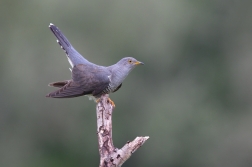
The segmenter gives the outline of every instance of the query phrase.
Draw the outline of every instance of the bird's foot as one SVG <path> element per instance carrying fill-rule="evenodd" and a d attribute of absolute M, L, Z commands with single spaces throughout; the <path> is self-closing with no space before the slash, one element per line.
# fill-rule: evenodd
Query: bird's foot
<path fill-rule="evenodd" d="M 97 98 L 96 101 L 96 103 L 99 103 L 100 102 L 100 98 Z"/>
<path fill-rule="evenodd" d="M 113 107 L 114 109 L 115 107 L 115 103 L 109 98 L 108 97 L 108 101 Z"/>
<path fill-rule="evenodd" d="M 113 107 L 114 108 L 115 108 L 115 104 L 109 97 L 108 99 L 108 103 L 110 103 Z M 99 103 L 101 98 L 97 98 L 96 101 L 96 103 Z"/>

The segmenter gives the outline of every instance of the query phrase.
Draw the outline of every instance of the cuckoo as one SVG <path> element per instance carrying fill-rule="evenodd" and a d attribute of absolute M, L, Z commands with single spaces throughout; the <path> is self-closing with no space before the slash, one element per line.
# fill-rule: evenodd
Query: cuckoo
<path fill-rule="evenodd" d="M 53 33 L 56 37 L 58 43 L 64 51 L 72 68 L 70 70 L 72 74 L 72 79 L 68 80 L 50 83 L 49 86 L 60 88 L 53 92 L 49 93 L 46 97 L 57 98 L 69 98 L 87 95 L 90 97 L 94 98 L 94 100 L 98 101 L 100 96 L 104 94 L 108 94 L 117 91 L 121 87 L 124 80 L 131 71 L 133 69 L 138 65 L 142 65 L 145 64 L 141 62 L 132 57 L 127 57 L 123 58 L 115 64 L 110 66 L 103 66 L 97 65 L 91 62 L 84 58 L 81 54 L 77 52 L 68 40 L 60 30 L 60 29 L 51 23 L 50 23 L 49 27 Z M 114 102 L 110 99 L 110 103 L 114 106 Z"/>

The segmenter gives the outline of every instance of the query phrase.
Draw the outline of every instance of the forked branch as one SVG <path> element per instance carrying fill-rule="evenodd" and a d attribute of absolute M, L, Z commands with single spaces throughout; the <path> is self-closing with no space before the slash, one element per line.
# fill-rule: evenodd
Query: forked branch
<path fill-rule="evenodd" d="M 103 95 L 100 99 L 96 106 L 97 120 L 97 129 L 98 141 L 100 157 L 100 167 L 120 167 L 138 148 L 142 146 L 149 137 L 148 136 L 144 137 L 136 137 L 133 141 L 129 142 L 128 142 L 120 149 L 114 147 L 112 137 L 112 117 L 113 107 L 109 100 L 109 96 L 107 95 Z"/>

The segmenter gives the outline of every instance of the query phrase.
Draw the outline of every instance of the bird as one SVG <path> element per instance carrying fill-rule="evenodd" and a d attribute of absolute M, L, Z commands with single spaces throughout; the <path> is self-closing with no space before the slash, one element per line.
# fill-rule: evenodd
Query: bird
<path fill-rule="evenodd" d="M 65 52 L 69 62 L 71 66 L 70 70 L 72 75 L 71 79 L 63 81 L 51 82 L 48 86 L 60 88 L 46 95 L 46 97 L 57 98 L 71 98 L 86 95 L 98 102 L 100 97 L 105 94 L 113 93 L 120 89 L 124 80 L 127 76 L 135 67 L 139 65 L 143 65 L 144 63 L 139 61 L 132 57 L 125 57 L 118 61 L 117 63 L 110 66 L 103 66 L 95 64 L 89 61 L 85 58 L 77 51 L 75 49 L 68 40 L 58 27 L 51 23 L 49 25 L 50 29 L 57 39 L 56 41 Z M 109 101 L 113 107 L 116 107 L 114 103 L 109 97 Z"/>

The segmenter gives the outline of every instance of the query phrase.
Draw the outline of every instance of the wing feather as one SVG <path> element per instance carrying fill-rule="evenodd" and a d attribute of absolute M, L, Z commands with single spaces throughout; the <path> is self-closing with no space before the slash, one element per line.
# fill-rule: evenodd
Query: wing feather
<path fill-rule="evenodd" d="M 84 88 L 85 92 L 92 92 L 92 96 L 96 96 L 102 93 L 102 91 L 108 87 L 110 82 L 109 76 L 111 76 L 111 73 L 105 68 L 101 66 L 78 64 L 80 65 L 74 66 L 72 73 L 72 77 L 73 81 L 78 83 Z"/>
<path fill-rule="evenodd" d="M 56 87 L 61 87 L 61 88 L 53 92 L 48 94 L 47 97 L 58 98 L 68 98 L 91 94 L 96 97 L 97 96 L 101 95 L 103 90 L 105 90 L 109 85 L 110 81 L 109 76 L 111 76 L 111 73 L 105 68 L 100 66 L 96 66 L 79 64 L 79 65 L 74 66 L 72 72 L 72 80 L 57 82 L 48 85 L 50 85 Z"/>
<path fill-rule="evenodd" d="M 83 91 L 82 87 L 81 86 L 77 84 L 72 81 L 70 81 L 70 82 L 66 84 L 66 85 L 59 89 L 53 92 L 49 93 L 46 97 L 59 98 L 69 98 L 81 96 L 87 94 L 91 93 L 89 92 L 87 92 Z"/>

